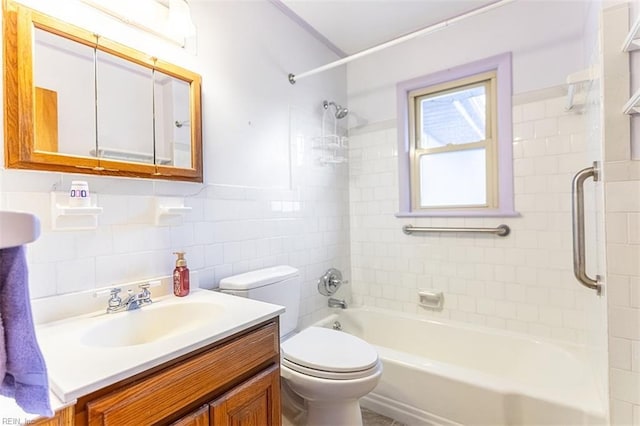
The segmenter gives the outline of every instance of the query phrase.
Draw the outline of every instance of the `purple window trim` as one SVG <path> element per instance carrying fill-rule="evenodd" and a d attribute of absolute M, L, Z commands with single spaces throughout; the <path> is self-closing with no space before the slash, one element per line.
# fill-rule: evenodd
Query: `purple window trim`
<path fill-rule="evenodd" d="M 511 53 L 507 52 L 481 60 L 398 83 L 397 88 L 397 108 L 399 191 L 400 206 L 396 217 L 497 217 L 502 216 L 511 217 L 520 215 L 514 209 L 512 141 L 512 80 Z M 495 70 L 497 75 L 497 129 L 498 135 L 497 144 L 498 166 L 498 207 L 494 209 L 462 209 L 419 211 L 413 211 L 411 203 L 410 152 L 409 130 L 408 95 L 411 91 L 472 76 Z"/>

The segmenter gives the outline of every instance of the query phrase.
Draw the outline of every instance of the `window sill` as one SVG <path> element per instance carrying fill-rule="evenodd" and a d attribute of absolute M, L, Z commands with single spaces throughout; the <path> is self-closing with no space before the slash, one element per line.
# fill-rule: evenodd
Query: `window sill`
<path fill-rule="evenodd" d="M 516 217 L 520 217 L 519 213 L 513 210 L 508 210 L 504 211 L 500 210 L 483 210 L 479 209 L 475 210 L 470 209 L 468 210 L 446 210 L 418 212 L 397 212 L 394 217 L 401 218 L 438 217 Z"/>

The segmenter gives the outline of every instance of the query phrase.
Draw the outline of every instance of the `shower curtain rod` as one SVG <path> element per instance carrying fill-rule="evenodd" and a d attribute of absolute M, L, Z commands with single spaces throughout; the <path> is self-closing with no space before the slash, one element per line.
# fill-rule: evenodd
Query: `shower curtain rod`
<path fill-rule="evenodd" d="M 292 73 L 288 74 L 288 79 L 291 84 L 295 84 L 298 80 L 336 67 L 347 63 L 365 56 L 418 37 L 437 31 L 466 18 L 482 14 L 489 11 L 505 5 L 516 0 L 500 0 L 488 5 L 480 7 L 460 15 L 440 22 L 380 44 L 314 69 L 302 73 L 297 75 Z"/>

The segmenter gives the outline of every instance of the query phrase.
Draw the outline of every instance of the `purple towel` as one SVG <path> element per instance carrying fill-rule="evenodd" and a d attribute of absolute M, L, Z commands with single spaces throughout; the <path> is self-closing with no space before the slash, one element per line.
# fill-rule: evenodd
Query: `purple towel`
<path fill-rule="evenodd" d="M 32 316 L 28 285 L 28 274 L 25 255 L 23 246 L 0 249 L 0 312 L 4 329 L 4 343 L 6 351 L 6 373 L 0 385 L 0 394 L 15 399 L 18 405 L 26 412 L 51 417 L 53 413 L 50 405 L 48 380 L 45 362 L 37 343 Z"/>

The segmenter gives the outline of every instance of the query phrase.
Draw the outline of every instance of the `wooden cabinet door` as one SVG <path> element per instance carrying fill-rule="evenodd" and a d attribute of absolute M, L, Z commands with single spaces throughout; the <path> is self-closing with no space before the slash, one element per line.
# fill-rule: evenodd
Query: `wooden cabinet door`
<path fill-rule="evenodd" d="M 192 413 L 171 424 L 170 426 L 209 426 L 210 423 L 209 418 L 209 405 L 205 405 Z"/>
<path fill-rule="evenodd" d="M 210 417 L 214 426 L 281 426 L 280 395 L 280 378 L 279 365 L 275 365 L 237 386 L 210 404 Z"/>
<path fill-rule="evenodd" d="M 54 418 L 42 418 L 32 421 L 26 422 L 34 426 L 74 426 L 74 406 L 68 406 L 56 412 Z M 5 422 L 0 421 L 0 425 Z"/>

